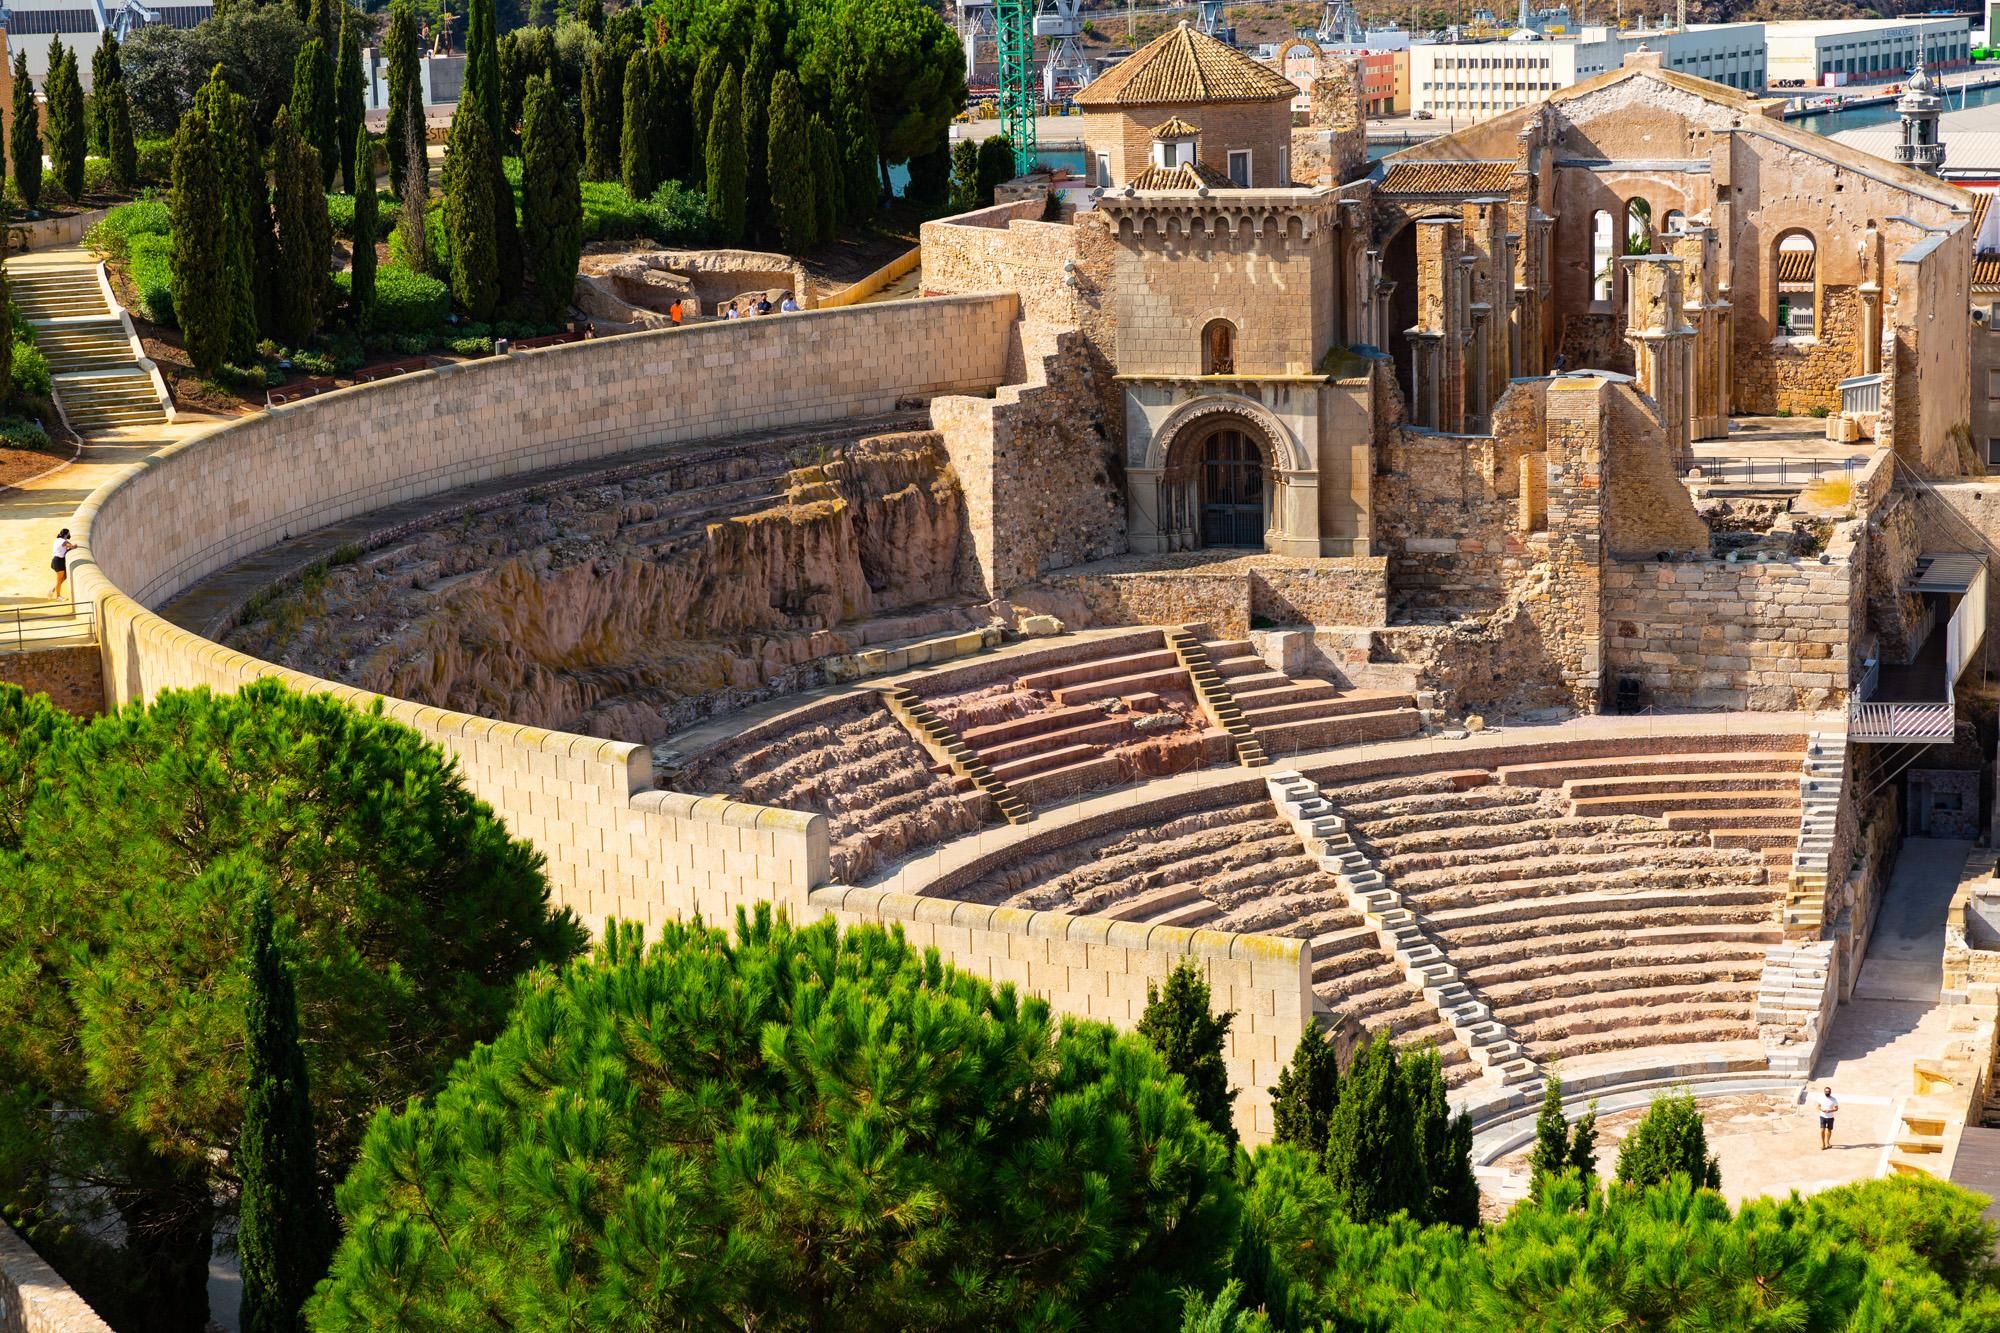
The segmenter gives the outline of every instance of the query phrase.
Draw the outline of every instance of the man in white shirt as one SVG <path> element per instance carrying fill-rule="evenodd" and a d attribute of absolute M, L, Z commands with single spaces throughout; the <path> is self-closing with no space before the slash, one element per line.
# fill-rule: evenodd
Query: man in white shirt
<path fill-rule="evenodd" d="M 1818 1103 L 1821 1149 L 1825 1150 L 1831 1147 L 1835 1119 L 1839 1106 L 1830 1086 L 1825 1086 Z"/>

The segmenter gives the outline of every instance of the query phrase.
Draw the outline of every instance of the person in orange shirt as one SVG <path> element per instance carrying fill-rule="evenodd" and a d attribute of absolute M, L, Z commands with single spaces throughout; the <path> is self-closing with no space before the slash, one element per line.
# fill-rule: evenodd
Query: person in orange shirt
<path fill-rule="evenodd" d="M 677 299 L 671 303 L 668 313 L 672 324 L 679 327 L 683 321 L 683 305 L 681 300 Z"/>

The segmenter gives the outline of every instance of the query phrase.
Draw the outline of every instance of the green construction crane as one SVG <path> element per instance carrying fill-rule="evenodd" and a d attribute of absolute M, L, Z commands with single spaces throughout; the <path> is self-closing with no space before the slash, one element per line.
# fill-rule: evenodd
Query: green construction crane
<path fill-rule="evenodd" d="M 999 64 L 999 103 L 1003 129 L 1010 141 L 1017 173 L 1023 174 L 1035 168 L 1039 157 L 1036 133 L 1037 102 L 1034 63 L 1035 0 L 996 0 L 996 40 Z"/>

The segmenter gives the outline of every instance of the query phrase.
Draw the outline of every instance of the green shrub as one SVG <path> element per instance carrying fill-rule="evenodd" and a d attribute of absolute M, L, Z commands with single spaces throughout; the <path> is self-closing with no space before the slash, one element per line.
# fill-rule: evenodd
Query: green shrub
<path fill-rule="evenodd" d="M 134 310 L 140 317 L 156 324 L 177 325 L 173 304 L 171 267 L 172 241 L 171 236 L 147 233 L 132 237 L 128 243 L 128 274 L 135 291 Z"/>
<path fill-rule="evenodd" d="M 708 215 L 705 195 L 676 181 L 668 181 L 660 186 L 649 202 L 655 216 L 655 237 L 666 244 L 698 244 L 708 240 Z"/>
<path fill-rule="evenodd" d="M 309 351 L 300 351 L 293 354 L 291 362 L 294 369 L 305 375 L 317 377 L 332 376 L 335 372 L 335 364 L 332 358 L 323 354 Z"/>
<path fill-rule="evenodd" d="M 634 239 L 652 236 L 655 216 L 648 204 L 633 200 L 621 184 L 610 182 L 587 182 L 581 184 L 583 208 L 583 236 L 586 241 L 601 239 Z"/>
<path fill-rule="evenodd" d="M 490 355 L 494 349 L 491 337 L 471 336 L 459 336 L 447 340 L 445 345 L 452 354 L 467 357 L 481 357 Z"/>
<path fill-rule="evenodd" d="M 164 184 L 171 178 L 172 137 L 139 139 L 136 144 L 139 178 L 146 182 Z"/>
<path fill-rule="evenodd" d="M 399 262 L 392 262 L 377 270 L 373 325 L 379 332 L 391 333 L 428 334 L 443 323 L 449 311 L 450 298 L 447 286 L 440 280 L 412 272 Z M 335 284 L 344 295 L 349 289 L 351 274 L 333 274 Z"/>
<path fill-rule="evenodd" d="M 16 342 L 13 349 L 10 380 L 10 389 L 13 396 L 47 397 L 52 391 L 51 375 L 46 358 L 39 348 L 32 344 Z"/>
<path fill-rule="evenodd" d="M 432 343 L 430 336 L 423 334 L 403 334 L 394 336 L 392 343 L 395 350 L 407 356 L 423 355 L 429 351 Z"/>
<path fill-rule="evenodd" d="M 115 188 L 111 180 L 110 159 L 94 156 L 85 158 L 84 169 L 83 192 L 87 195 L 99 195 L 112 192 Z"/>
<path fill-rule="evenodd" d="M 110 209 L 104 218 L 90 228 L 84 238 L 86 246 L 97 253 L 113 259 L 128 258 L 130 240 L 139 235 L 169 236 L 172 228 L 171 212 L 165 199 L 144 199 Z"/>
<path fill-rule="evenodd" d="M 218 368 L 213 380 L 221 387 L 238 394 L 253 394 L 262 391 L 271 381 L 271 377 L 262 365 L 256 365 L 245 368 L 226 363 Z"/>
<path fill-rule="evenodd" d="M 11 417 L 0 419 L 0 445 L 16 449 L 47 450 L 53 448 L 51 439 L 40 422 L 26 418 Z"/>
<path fill-rule="evenodd" d="M 326 197 L 328 215 L 334 236 L 352 240 L 355 204 L 353 195 L 329 192 Z"/>

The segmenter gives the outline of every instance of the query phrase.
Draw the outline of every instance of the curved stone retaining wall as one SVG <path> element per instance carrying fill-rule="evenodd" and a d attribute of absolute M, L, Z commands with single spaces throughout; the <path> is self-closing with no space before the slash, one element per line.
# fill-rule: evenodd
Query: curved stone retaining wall
<path fill-rule="evenodd" d="M 62 1278 L 7 1226 L 0 1223 L 0 1333 L 112 1333 L 109 1328 L 82 1299 L 63 1282 Z"/>
<path fill-rule="evenodd" d="M 987 390 L 1002 382 L 1017 303 L 1011 295 L 875 305 L 595 340 L 466 363 L 321 396 L 238 422 L 167 450 L 96 493 L 78 510 L 72 572 L 79 600 L 96 603 L 108 702 L 114 707 L 176 686 L 232 689 L 261 676 L 382 709 L 452 751 L 471 789 L 546 854 L 556 896 L 593 926 L 611 914 L 651 924 L 696 913 L 727 921 L 737 905 L 770 900 L 803 917 L 809 888 L 827 877 L 827 836 L 823 818 L 654 789 L 650 752 L 638 745 L 559 733 L 393 700 L 273 666 L 175 627 L 151 611 L 191 584 L 283 539 L 396 503 L 491 479 L 658 445 L 888 413 L 902 399 Z"/>

